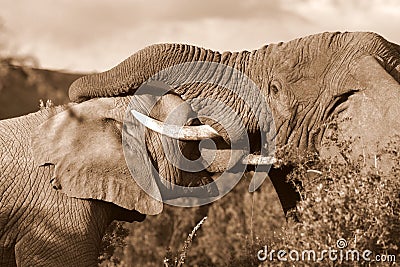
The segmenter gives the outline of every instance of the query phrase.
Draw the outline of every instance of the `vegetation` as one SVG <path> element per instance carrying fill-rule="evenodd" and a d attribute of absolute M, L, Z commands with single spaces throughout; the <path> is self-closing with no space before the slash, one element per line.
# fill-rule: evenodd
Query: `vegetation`
<path fill-rule="evenodd" d="M 24 115 L 38 110 L 40 105 L 39 100 L 42 99 L 45 101 L 50 100 L 56 105 L 65 104 L 69 102 L 68 93 L 68 89 L 71 83 L 82 75 L 46 70 L 35 68 L 38 64 L 36 60 L 31 57 L 25 56 L 8 56 L 1 53 L 2 46 L 0 41 L 0 119 L 4 119 Z M 0 26 L 0 35 L 1 33 L 1 24 Z"/>
<path fill-rule="evenodd" d="M 125 247 L 116 249 L 121 258 L 120 266 L 160 266 L 167 251 L 178 251 L 186 235 L 199 219 L 207 215 L 208 219 L 204 224 L 200 233 L 192 242 L 191 247 L 187 254 L 184 266 L 272 266 L 359 266 L 395 266 L 393 255 L 398 263 L 400 259 L 400 137 L 394 137 L 391 142 L 377 157 L 379 166 L 384 166 L 385 161 L 390 161 L 391 169 L 381 168 L 365 168 L 363 158 L 353 161 L 345 155 L 350 152 L 350 141 L 338 144 L 346 161 L 340 161 L 336 159 L 322 160 L 315 154 L 310 153 L 306 155 L 289 146 L 277 152 L 282 164 L 294 166 L 294 172 L 289 176 L 290 181 L 301 185 L 302 200 L 295 211 L 302 223 L 288 222 L 283 218 L 277 197 L 271 184 L 267 183 L 259 190 L 252 194 L 247 191 L 249 179 L 244 178 L 233 191 L 223 198 L 209 206 L 187 209 L 167 206 L 161 215 L 147 218 L 143 223 L 125 224 L 130 233 Z M 264 256 L 265 247 L 268 253 L 275 250 L 271 264 L 270 255 L 262 262 L 256 257 L 262 249 L 260 256 Z M 336 254 L 332 254 L 332 261 L 327 253 L 322 254 L 323 262 L 317 261 L 323 250 L 337 250 Z M 278 260 L 277 251 L 285 249 L 287 262 Z M 316 251 L 315 262 L 312 254 L 308 256 L 308 250 Z M 362 257 L 365 250 L 370 261 L 365 261 Z M 386 262 L 377 262 L 377 255 Z M 352 254 L 355 249 L 359 254 L 359 260 L 356 254 Z M 306 253 L 302 262 L 302 254 L 305 250 Z"/>

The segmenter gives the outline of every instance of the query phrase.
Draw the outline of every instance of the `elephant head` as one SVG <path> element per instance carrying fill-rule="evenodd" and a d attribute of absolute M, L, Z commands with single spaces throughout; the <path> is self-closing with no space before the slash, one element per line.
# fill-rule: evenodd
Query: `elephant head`
<path fill-rule="evenodd" d="M 174 165 L 167 165 L 163 162 L 166 153 L 161 145 L 161 135 L 155 132 L 144 132 L 143 136 L 136 132 L 132 132 L 132 123 L 126 122 L 129 126 L 124 125 L 125 113 L 131 103 L 137 103 L 136 109 L 141 103 L 143 108 L 147 108 L 147 102 L 154 101 L 154 96 L 142 96 L 138 97 L 140 101 L 132 101 L 134 96 L 95 99 L 77 104 L 71 104 L 56 111 L 33 131 L 31 141 L 32 152 L 36 163 L 41 166 L 54 165 L 54 173 L 50 181 L 54 188 L 71 197 L 83 199 L 96 199 L 110 202 L 129 210 L 135 210 L 141 213 L 153 215 L 162 212 L 162 200 L 166 198 L 174 198 L 184 195 L 188 191 L 179 191 L 167 187 L 175 185 L 188 186 L 202 186 L 210 196 L 216 195 L 217 189 L 209 185 L 212 174 L 206 171 L 200 171 L 194 174 L 178 170 Z M 183 102 L 179 97 L 168 95 L 156 103 L 151 110 L 151 115 L 162 121 L 171 110 L 165 106 L 166 100 L 170 108 L 178 106 Z M 196 149 L 192 148 L 197 142 L 185 143 L 179 141 L 177 145 L 168 139 L 172 155 L 177 148 L 188 158 L 196 157 Z M 174 120 L 186 123 L 191 111 L 187 106 L 181 105 Z M 170 179 L 170 184 L 158 177 L 151 165 L 155 166 L 159 175 Z M 144 183 L 137 184 L 132 177 L 139 177 Z M 130 161 L 132 152 L 136 156 Z M 144 127 L 138 123 L 137 127 Z"/>
<path fill-rule="evenodd" d="M 400 48 L 376 34 L 364 32 L 346 33 L 337 33 L 318 34 L 283 43 L 267 45 L 251 52 L 245 51 L 232 53 L 228 52 L 221 53 L 188 45 L 176 44 L 161 44 L 148 47 L 136 53 L 115 67 L 105 72 L 86 76 L 79 79 L 71 85 L 69 94 L 72 101 L 79 102 L 98 97 L 114 97 L 134 94 L 142 84 L 150 79 L 161 81 L 171 87 L 169 91 L 187 102 L 202 124 L 208 124 L 218 132 L 226 143 L 240 142 L 245 134 L 251 135 L 250 152 L 270 153 L 269 143 L 273 143 L 280 146 L 290 143 L 303 150 L 321 151 L 321 140 L 327 132 L 326 123 L 335 117 L 351 117 L 352 122 L 343 123 L 343 129 L 347 129 L 347 135 L 351 136 L 355 134 L 363 136 L 361 150 L 378 141 L 382 135 L 398 131 L 400 127 L 396 117 L 400 110 L 397 101 L 400 93 L 398 81 L 400 81 Z M 260 94 L 254 94 L 247 81 L 236 80 L 232 69 L 244 74 L 256 85 Z M 226 90 L 223 86 L 233 81 L 238 91 Z M 369 108 L 373 108 L 375 117 L 370 120 L 365 114 Z M 163 72 L 175 66 L 182 66 L 171 72 Z M 225 67 L 213 67 L 207 63 L 217 63 Z M 260 135 L 267 143 L 259 144 Z M 365 128 L 374 133 L 365 135 Z M 376 126 L 379 121 L 385 121 L 384 125 Z M 267 103 L 268 111 L 264 108 L 262 103 Z M 197 82 L 200 76 L 202 83 Z M 228 137 L 227 133 L 233 133 Z"/>

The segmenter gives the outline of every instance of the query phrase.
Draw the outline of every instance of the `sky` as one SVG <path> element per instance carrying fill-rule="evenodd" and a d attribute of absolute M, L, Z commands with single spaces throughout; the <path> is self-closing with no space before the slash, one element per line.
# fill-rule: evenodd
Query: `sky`
<path fill-rule="evenodd" d="M 155 43 L 186 43 L 221 51 L 235 51 L 256 49 L 266 44 L 287 41 L 307 35 L 328 31 L 375 31 L 394 43 L 400 43 L 400 0 L 213 0 L 81 0 L 77 1 L 65 0 L 0 0 L 0 54 L 28 56 L 35 58 L 41 68 L 82 72 L 104 71 L 112 67 L 142 48 Z"/>

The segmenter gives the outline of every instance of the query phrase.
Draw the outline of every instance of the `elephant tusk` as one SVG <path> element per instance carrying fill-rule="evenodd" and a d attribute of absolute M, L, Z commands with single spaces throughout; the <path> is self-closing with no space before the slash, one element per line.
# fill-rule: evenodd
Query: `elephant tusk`
<path fill-rule="evenodd" d="M 258 155 L 250 154 L 248 155 L 242 159 L 242 163 L 248 165 L 271 165 L 277 162 L 276 158 L 268 156 L 264 156 Z"/>
<path fill-rule="evenodd" d="M 247 165 L 271 165 L 277 162 L 276 158 L 271 156 L 267 156 L 251 154 L 243 155 L 243 150 L 218 149 L 201 148 L 201 154 L 203 159 L 209 170 L 219 170 L 217 172 L 223 171 L 232 167 L 232 164 L 236 164 L 235 159 L 239 159 L 240 164 Z M 229 162 L 233 159 L 234 162 Z"/>
<path fill-rule="evenodd" d="M 149 117 L 135 110 L 131 110 L 131 112 L 136 119 L 142 124 L 146 127 L 152 130 L 168 137 L 185 141 L 193 141 L 213 138 L 220 137 L 217 131 L 208 125 L 192 126 L 182 126 L 167 124 L 164 123 Z"/>

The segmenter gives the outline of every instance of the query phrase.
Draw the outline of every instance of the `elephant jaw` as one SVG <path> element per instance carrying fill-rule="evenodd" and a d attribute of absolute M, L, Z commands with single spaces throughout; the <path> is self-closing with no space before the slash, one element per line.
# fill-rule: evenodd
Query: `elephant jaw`
<path fill-rule="evenodd" d="M 182 126 L 167 124 L 147 116 L 135 110 L 131 110 L 131 112 L 136 119 L 147 128 L 151 130 L 171 138 L 177 139 L 183 141 L 196 141 L 221 137 L 218 132 L 208 125 L 192 126 Z M 214 170 L 223 171 L 227 168 L 230 157 L 235 151 L 227 149 L 221 150 L 202 149 L 201 152 L 209 166 L 207 169 L 210 171 Z M 277 162 L 274 157 L 250 154 L 249 154 L 241 158 L 241 164 L 248 165 L 271 165 Z M 225 167 L 221 169 L 220 165 Z"/>

